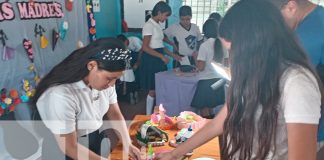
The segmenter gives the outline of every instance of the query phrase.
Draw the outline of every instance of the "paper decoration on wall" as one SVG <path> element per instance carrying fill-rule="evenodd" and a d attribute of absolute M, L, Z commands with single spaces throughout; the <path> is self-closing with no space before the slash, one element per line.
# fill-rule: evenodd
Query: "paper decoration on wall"
<path fill-rule="evenodd" d="M 54 52 L 57 43 L 60 36 L 58 32 L 54 29 L 52 31 L 52 49 Z"/>
<path fill-rule="evenodd" d="M 62 22 L 62 23 L 59 30 L 59 34 L 61 39 L 64 40 L 65 39 L 68 28 L 68 23 L 69 22 L 66 21 Z"/>
<path fill-rule="evenodd" d="M 73 7 L 73 0 L 65 0 L 65 7 L 67 11 L 72 11 Z"/>
<path fill-rule="evenodd" d="M 14 58 L 15 49 L 12 48 L 7 46 L 6 44 L 6 40 L 8 40 L 7 36 L 1 28 L 0 33 L 0 40 L 3 47 L 2 59 L 5 60 L 9 60 Z"/>
<path fill-rule="evenodd" d="M 88 20 L 88 24 L 89 34 L 90 41 L 92 41 L 96 40 L 96 30 L 95 25 L 96 25 L 94 16 L 93 11 L 93 5 L 92 0 L 86 0 L 86 8 Z"/>
<path fill-rule="evenodd" d="M 45 48 L 46 48 L 49 42 L 48 41 L 48 40 L 43 33 L 47 31 L 40 25 L 39 26 L 36 22 L 34 29 L 35 37 L 40 36 L 40 47 L 44 49 Z"/>
<path fill-rule="evenodd" d="M 12 4 L 8 2 L 3 2 L 1 3 L 0 4 L 0 22 L 7 20 L 12 20 L 16 17 L 15 16 Z"/>
<path fill-rule="evenodd" d="M 40 19 L 58 18 L 62 18 L 64 15 L 62 8 L 62 6 L 60 3 L 52 1 L 50 3 L 49 1 L 39 2 L 31 0 L 27 1 L 29 2 L 24 1 L 20 2 L 16 2 L 19 14 L 21 20 Z"/>
<path fill-rule="evenodd" d="M 34 61 L 33 52 L 32 45 L 32 41 L 27 39 L 23 39 L 23 45 L 28 57 L 32 64 Z"/>

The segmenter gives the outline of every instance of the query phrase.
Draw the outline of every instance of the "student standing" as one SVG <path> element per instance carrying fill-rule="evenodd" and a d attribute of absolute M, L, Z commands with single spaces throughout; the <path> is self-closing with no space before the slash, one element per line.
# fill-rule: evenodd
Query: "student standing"
<path fill-rule="evenodd" d="M 300 41 L 308 56 L 313 67 L 317 69 L 317 72 L 322 80 L 322 84 L 324 84 L 324 8 L 311 2 L 307 0 L 294 0 L 290 1 L 286 0 L 269 0 L 272 2 L 280 9 L 282 14 L 284 17 L 286 22 L 290 28 L 294 29 L 297 34 Z M 318 133 L 318 146 L 319 152 L 318 160 L 322 160 L 319 157 L 324 157 L 324 109 L 322 109 L 321 116 Z"/>
<path fill-rule="evenodd" d="M 181 56 L 188 56 L 188 57 L 193 65 L 194 64 L 196 60 L 198 54 L 197 54 L 199 44 L 203 39 L 203 37 L 197 25 L 192 23 L 191 22 L 192 15 L 192 11 L 190 6 L 181 6 L 179 10 L 180 22 L 172 25 L 165 30 L 164 33 L 167 37 L 168 38 L 164 40 L 167 42 L 174 46 L 175 46 L 174 43 L 169 40 L 169 39 L 174 40 L 172 39 L 176 39 L 179 45 L 175 48 L 178 48 L 178 51 Z"/>
<path fill-rule="evenodd" d="M 174 59 L 179 60 L 182 58 L 172 53 L 165 48 L 164 49 L 163 40 L 164 36 L 163 31 L 159 23 L 161 22 L 163 23 L 171 14 L 171 8 L 166 2 L 160 1 L 154 7 L 152 13 L 152 17 L 144 25 L 142 33 L 143 35 L 143 47 L 142 45 L 143 54 L 140 68 L 141 82 L 140 80 L 141 88 L 149 90 L 147 97 L 146 106 L 146 114 L 150 114 L 152 113 L 155 101 L 155 73 L 167 70 L 166 64 L 169 62 L 169 58 L 165 56 L 165 53 L 173 57 Z"/>

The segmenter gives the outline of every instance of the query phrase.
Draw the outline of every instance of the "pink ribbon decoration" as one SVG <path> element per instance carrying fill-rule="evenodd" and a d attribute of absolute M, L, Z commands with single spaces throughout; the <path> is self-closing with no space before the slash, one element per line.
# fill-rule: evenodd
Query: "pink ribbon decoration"
<path fill-rule="evenodd" d="M 32 64 L 34 60 L 32 46 L 32 41 L 27 39 L 23 39 L 23 45 L 28 57 L 31 62 Z"/>

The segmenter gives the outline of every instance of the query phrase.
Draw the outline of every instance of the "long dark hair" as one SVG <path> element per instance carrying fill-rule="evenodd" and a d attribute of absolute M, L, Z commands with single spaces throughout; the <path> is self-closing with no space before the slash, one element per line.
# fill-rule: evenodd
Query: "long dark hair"
<path fill-rule="evenodd" d="M 158 12 L 162 13 L 166 13 L 167 11 L 169 17 L 172 13 L 171 7 L 165 2 L 163 1 L 159 1 L 154 7 L 152 11 L 152 15 L 153 17 L 158 15 Z"/>
<path fill-rule="evenodd" d="M 36 89 L 36 93 L 32 100 L 34 108 L 37 101 L 44 91 L 50 87 L 62 84 L 73 83 L 81 80 L 87 76 L 89 72 L 87 65 L 89 61 L 95 60 L 98 64 L 98 68 L 101 69 L 112 72 L 121 71 L 125 70 L 126 64 L 124 60 L 110 61 L 104 61 L 95 57 L 100 52 L 104 50 L 111 49 L 126 49 L 126 48 L 122 41 L 115 38 L 102 38 L 90 43 L 90 44 L 83 48 L 78 49 L 74 51 L 67 57 L 63 61 L 58 64 L 41 80 Z"/>
<path fill-rule="evenodd" d="M 229 87 L 227 101 L 228 113 L 224 123 L 223 134 L 225 140 L 222 149 L 222 159 L 232 159 L 237 155 L 240 160 L 261 159 L 265 159 L 275 143 L 278 117 L 278 108 L 279 100 L 281 96 L 279 87 L 280 79 L 286 69 L 291 66 L 296 64 L 310 71 L 316 77 L 321 89 L 321 85 L 318 77 L 314 71 L 310 66 L 306 55 L 297 42 L 294 34 L 292 30 L 288 28 L 279 10 L 271 2 L 256 0 L 241 0 L 228 10 L 220 25 L 220 36 L 231 43 L 230 54 L 231 73 L 232 79 Z M 252 157 L 253 143 L 258 144 L 255 157 Z M 260 112 L 260 117 L 256 117 L 257 113 Z M 323 89 L 321 91 L 323 102 Z M 276 149 L 274 145 L 274 153 Z"/>
<path fill-rule="evenodd" d="M 223 59 L 224 56 L 223 49 L 220 39 L 218 37 L 218 22 L 216 20 L 212 19 L 209 19 L 204 23 L 203 28 L 203 32 L 205 37 L 208 38 L 215 38 L 214 47 L 214 60 L 221 63 Z"/>

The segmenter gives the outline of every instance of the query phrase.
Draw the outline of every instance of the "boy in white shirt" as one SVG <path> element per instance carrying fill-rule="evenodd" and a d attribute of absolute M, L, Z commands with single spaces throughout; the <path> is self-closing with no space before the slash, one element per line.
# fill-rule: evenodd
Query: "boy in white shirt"
<path fill-rule="evenodd" d="M 199 43 L 203 40 L 203 37 L 197 25 L 192 23 L 191 22 L 192 15 L 192 11 L 190 6 L 182 6 L 179 11 L 180 21 L 181 22 L 172 25 L 165 30 L 164 29 L 164 33 L 166 36 L 164 40 L 164 41 L 170 44 L 174 47 L 179 49 L 178 50 L 179 54 L 183 56 L 188 56 L 188 57 L 193 64 L 196 60 Z M 174 39 L 178 42 L 178 46 L 177 46 L 172 42 L 168 39 Z"/>

